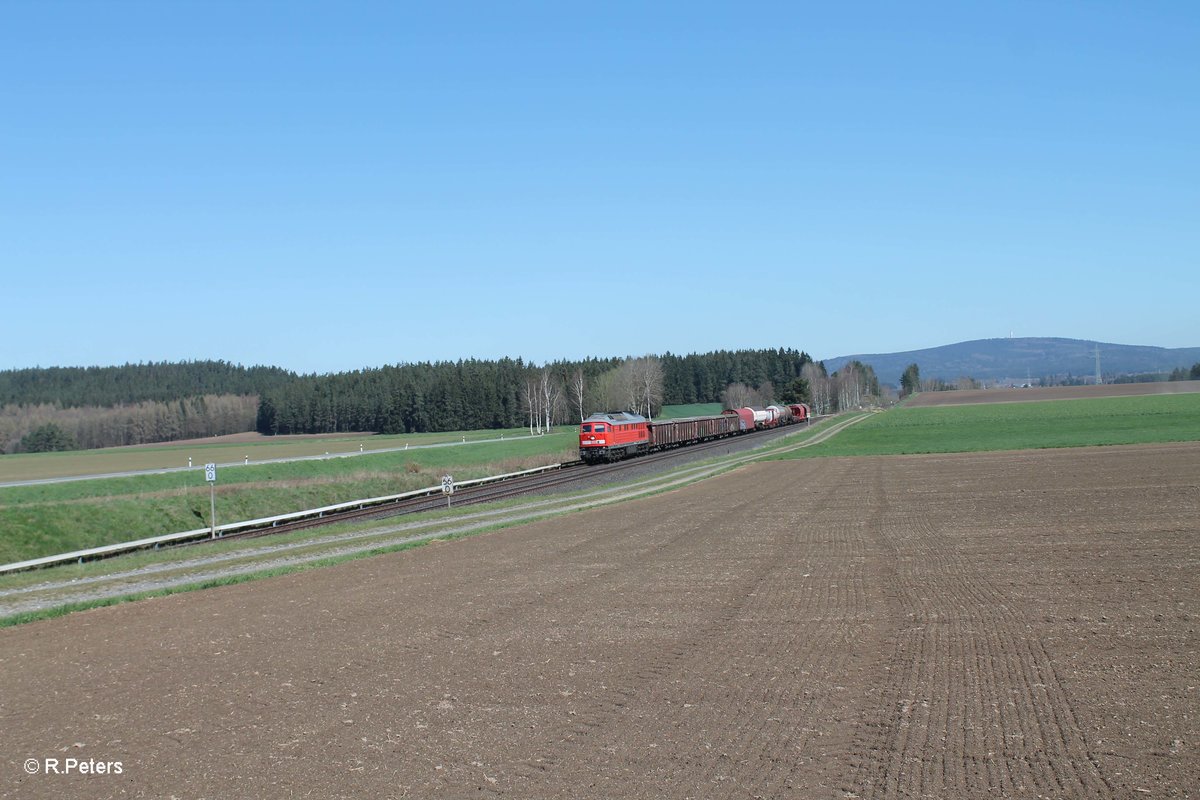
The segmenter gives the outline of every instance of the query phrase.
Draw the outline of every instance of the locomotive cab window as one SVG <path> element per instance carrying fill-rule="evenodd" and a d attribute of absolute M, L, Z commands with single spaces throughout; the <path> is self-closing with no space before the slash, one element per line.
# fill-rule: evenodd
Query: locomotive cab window
<path fill-rule="evenodd" d="M 581 432 L 591 432 L 592 430 L 592 425 L 590 424 L 586 424 L 581 427 Z"/>
<path fill-rule="evenodd" d="M 594 428 L 594 432 L 600 433 L 605 431 L 605 426 L 601 423 L 597 423 Z"/>

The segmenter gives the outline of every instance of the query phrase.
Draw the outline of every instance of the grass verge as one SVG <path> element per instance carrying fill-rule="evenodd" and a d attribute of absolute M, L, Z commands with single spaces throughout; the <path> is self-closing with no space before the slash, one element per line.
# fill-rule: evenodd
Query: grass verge
<path fill-rule="evenodd" d="M 408 549 L 434 542 L 454 540 L 570 513 L 580 507 L 576 504 L 587 497 L 602 494 L 621 485 L 615 484 L 599 490 L 589 490 L 581 496 L 570 495 L 547 501 L 548 506 L 524 517 L 496 520 L 494 524 L 470 525 L 460 529 L 439 530 L 441 526 L 459 522 L 448 512 L 431 512 L 420 516 L 428 524 L 420 526 L 426 531 L 420 537 L 325 557 L 318 556 L 306 562 L 264 568 L 227 576 L 196 580 L 154 590 L 129 592 L 99 599 L 66 602 L 42 609 L 14 613 L 0 619 L 0 628 L 60 616 L 73 612 L 183 592 L 229 585 L 342 563 L 346 561 Z M 636 497 L 650 497 L 731 469 L 756 457 L 744 454 L 731 457 L 719 457 L 678 469 L 634 484 Z M 168 550 L 90 564 L 55 568 L 55 577 L 62 582 L 103 576 L 105 570 L 118 563 L 124 571 L 154 563 L 169 562 L 174 554 Z M 0 584 L 5 590 L 33 588 L 38 581 L 25 574 L 10 577 Z M 224 545 L 216 543 L 202 552 L 215 554 L 226 546 L 234 559 L 251 560 L 262 555 L 247 552 L 244 559 L 239 559 L 238 542 L 232 541 Z M 470 515 L 477 516 L 529 502 L 511 499 L 479 507 Z M 351 523 L 332 527 L 323 538 L 334 539 L 334 534 L 371 527 L 372 523 Z M 337 543 L 311 539 L 297 542 L 309 554 Z M 300 539 L 311 534 L 288 534 L 288 538 Z M 186 571 L 188 565 L 182 564 L 178 569 Z M 614 502 L 615 498 L 597 502 L 604 503 Z"/>
<path fill-rule="evenodd" d="M 574 436 L 554 435 L 539 437 L 360 456 L 353 458 L 254 465 L 221 470 L 217 486 L 218 522 L 252 519 L 370 497 L 394 494 L 438 485 L 441 474 L 452 473 L 459 481 L 574 459 L 576 448 Z M 167 533 L 205 527 L 209 520 L 209 489 L 200 470 L 162 475 L 148 475 L 58 484 L 44 484 L 0 489 L 0 564 Z"/>

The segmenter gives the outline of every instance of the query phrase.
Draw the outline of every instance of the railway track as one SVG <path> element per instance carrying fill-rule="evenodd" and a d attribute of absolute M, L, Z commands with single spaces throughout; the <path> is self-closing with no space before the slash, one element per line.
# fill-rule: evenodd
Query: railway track
<path fill-rule="evenodd" d="M 175 557 L 148 564 L 118 565 L 112 570 L 0 589 L 0 617 L 48 609 L 57 606 L 153 592 L 267 570 L 285 569 L 328 558 L 349 557 L 381 548 L 486 529 L 499 523 L 510 524 L 539 519 L 551 515 L 605 505 L 674 488 L 764 457 L 757 447 L 730 453 L 727 445 L 746 440 L 747 436 L 724 441 L 726 448 L 716 460 L 704 453 L 722 445 L 721 441 L 594 468 L 569 469 L 540 481 L 506 481 L 507 485 L 494 485 L 460 500 L 455 507 L 550 489 L 552 485 L 580 481 L 567 495 L 544 494 L 506 506 L 467 510 L 452 516 L 434 516 L 309 535 L 268 538 L 236 548 L 181 551 Z M 816 444 L 865 419 L 865 415 L 834 422 L 794 442 L 778 442 L 770 453 L 782 453 Z M 670 459 L 675 461 L 647 471 L 643 465 Z M 288 528 L 267 526 L 256 534 L 262 536 Z M 346 517 L 327 516 L 323 522 L 343 521 Z M 764 433 L 758 440 L 773 438 L 773 433 Z M 425 498 L 440 507 L 438 498 Z M 692 453 L 702 455 L 689 464 Z"/>
<path fill-rule="evenodd" d="M 100 560 L 140 549 L 168 549 L 239 538 L 259 538 L 353 521 L 382 520 L 408 514 L 438 510 L 446 501 L 441 493 L 432 488 L 425 491 L 367 501 L 352 501 L 335 506 L 255 521 L 230 524 L 213 539 L 206 529 L 188 531 L 120 544 L 104 546 L 0 566 L 0 573 L 10 573 L 66 563 Z M 451 507 L 461 507 L 550 492 L 577 483 L 595 483 L 609 474 L 615 482 L 625 476 L 653 470 L 657 463 L 663 468 L 695 459 L 696 455 L 717 449 L 728 450 L 731 445 L 774 438 L 789 432 L 792 425 L 674 448 L 614 463 L 588 466 L 581 461 L 567 462 L 552 471 L 510 475 L 464 482 L 454 496 Z M 844 421 L 827 428 L 808 440 L 812 444 L 844 427 Z"/>
<path fill-rule="evenodd" d="M 616 477 L 629 470 L 663 462 L 669 463 L 678 460 L 681 455 L 691 455 L 727 446 L 731 441 L 758 438 L 771 438 L 785 428 L 746 433 L 738 437 L 726 437 L 685 447 L 678 447 L 653 453 L 633 459 L 588 467 L 583 461 L 566 462 L 555 472 L 510 478 L 494 483 L 484 484 L 456 491 L 449 504 L 450 508 L 474 505 L 541 493 L 582 481 L 610 475 Z M 318 517 L 226 534 L 214 539 L 204 539 L 181 543 L 177 546 L 201 546 L 208 542 L 256 538 L 355 521 L 380 520 L 402 515 L 439 510 L 447 506 L 446 498 L 438 493 L 395 501 L 383 506 L 347 510 Z"/>

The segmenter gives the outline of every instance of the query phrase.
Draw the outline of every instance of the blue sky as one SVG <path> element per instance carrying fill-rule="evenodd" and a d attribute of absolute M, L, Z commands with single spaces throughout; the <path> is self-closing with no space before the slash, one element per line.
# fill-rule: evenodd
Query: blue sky
<path fill-rule="evenodd" d="M 822 357 L 915 349 L 982 337 L 1060 336 L 1169 347 L 1200 346 L 1200 3 L 611 3 L 427 3 L 13 2 L 0 11 L 0 368 L 214 358 L 320 373 L 410 361 L 512 356 L 528 360 L 790 346 Z"/>

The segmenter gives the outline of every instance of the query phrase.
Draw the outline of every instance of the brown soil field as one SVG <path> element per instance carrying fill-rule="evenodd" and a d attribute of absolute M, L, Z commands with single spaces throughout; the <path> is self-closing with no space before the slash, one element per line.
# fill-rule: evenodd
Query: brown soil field
<path fill-rule="evenodd" d="M 1167 445 L 763 463 L 655 497 L 484 535 L 268 580 L 112 607 L 0 631 L 0 797 L 231 797 L 798 798 L 1191 797 L 1200 785 L 1200 443 Z M 122 762 L 121 775 L 44 774 L 45 758 Z"/>
<path fill-rule="evenodd" d="M 1172 381 L 1165 382 L 1076 386 L 1018 388 L 1001 388 L 919 393 L 908 401 L 907 405 L 911 407 L 1007 402 L 1027 402 L 1062 399 L 1076 399 L 1136 396 L 1200 392 L 1200 381 Z"/>

